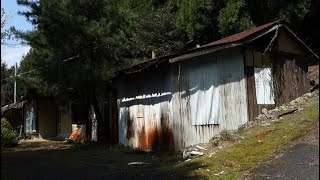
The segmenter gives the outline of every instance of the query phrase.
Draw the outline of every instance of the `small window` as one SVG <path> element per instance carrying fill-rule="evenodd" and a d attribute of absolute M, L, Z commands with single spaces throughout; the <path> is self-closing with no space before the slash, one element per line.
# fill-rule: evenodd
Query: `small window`
<path fill-rule="evenodd" d="M 255 84 L 256 90 L 256 94 L 257 104 L 275 104 L 274 99 L 273 84 L 272 77 L 271 68 L 256 68 L 255 66 L 254 70 Z"/>

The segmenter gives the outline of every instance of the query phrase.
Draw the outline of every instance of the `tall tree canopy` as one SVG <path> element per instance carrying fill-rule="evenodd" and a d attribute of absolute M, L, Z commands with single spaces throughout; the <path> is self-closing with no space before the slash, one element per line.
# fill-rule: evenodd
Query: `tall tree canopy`
<path fill-rule="evenodd" d="M 28 18 L 36 28 L 34 31 L 24 32 L 16 32 L 16 34 L 32 47 L 32 51 L 25 57 L 25 61 L 33 59 L 33 68 L 45 67 L 48 62 L 53 62 L 60 63 L 58 67 L 62 71 L 64 79 L 71 79 L 75 76 L 71 75 L 76 72 L 80 73 L 83 72 L 90 73 L 83 75 L 100 79 L 109 79 L 113 71 L 123 63 L 123 57 L 130 55 L 129 49 L 132 45 L 130 43 L 131 30 L 130 17 L 125 11 L 121 11 L 114 0 L 85 0 L 81 1 L 75 0 L 58 0 L 54 1 L 48 0 L 35 1 L 21 0 L 17 0 L 18 4 L 29 7 L 30 11 L 20 13 Z M 76 58 L 77 62 L 73 64 L 71 72 L 67 70 L 64 65 L 66 59 L 71 57 Z M 47 69 L 42 72 L 48 73 Z M 32 58 L 27 57 L 32 55 Z"/>
<path fill-rule="evenodd" d="M 8 104 L 13 103 L 13 79 L 9 77 L 15 74 L 14 73 L 14 67 L 8 67 L 6 63 L 4 62 L 2 56 L 1 59 L 1 106 Z M 12 33 L 10 29 L 8 27 L 11 16 L 2 8 L 1 9 L 1 45 L 7 45 L 8 40 L 11 38 Z"/>
<path fill-rule="evenodd" d="M 176 24 L 178 28 L 186 33 L 191 40 L 197 40 L 203 43 L 211 41 L 220 37 L 217 26 L 217 15 L 219 14 L 219 10 L 224 6 L 223 0 L 219 0 L 215 1 L 211 0 L 192 0 L 188 1 L 180 0 L 175 1 L 177 7 L 177 11 Z"/>
<path fill-rule="evenodd" d="M 10 16 L 4 9 L 5 8 L 1 8 L 1 45 L 3 45 L 7 43 L 7 42 L 10 38 L 12 34 L 11 30 L 6 27 L 8 25 L 8 21 L 9 22 L 11 17 Z"/>
<path fill-rule="evenodd" d="M 148 12 L 148 11 L 137 14 L 135 27 L 134 32 L 133 43 L 138 47 L 140 51 L 150 59 L 151 53 L 153 50 L 157 56 L 162 56 L 181 51 L 185 47 L 185 43 L 187 38 L 183 32 L 178 29 L 175 25 L 175 20 L 176 14 L 171 6 L 162 6 L 162 7 Z"/>
<path fill-rule="evenodd" d="M 219 14 L 218 19 L 219 25 L 218 23 L 219 31 L 223 37 L 232 34 L 248 29 L 254 26 L 249 13 L 248 14 L 248 10 L 247 3 L 243 0 L 229 0 L 224 8 L 222 9 L 221 10 Z"/>
<path fill-rule="evenodd" d="M 13 103 L 13 79 L 10 78 L 10 76 L 12 76 L 14 72 L 14 67 L 8 68 L 6 63 L 2 62 L 1 63 L 1 106 L 3 106 L 7 104 Z"/>
<path fill-rule="evenodd" d="M 73 82 L 81 76 L 85 79 L 110 79 L 114 71 L 151 58 L 151 51 L 155 51 L 158 56 L 174 53 L 185 49 L 188 41 L 193 40 L 204 44 L 264 23 L 280 19 L 284 19 L 290 22 L 295 30 L 299 32 L 316 51 L 320 52 L 319 43 L 317 33 L 318 27 L 312 25 L 317 23 L 319 4 L 317 0 L 279 0 L 269 0 L 265 1 L 259 0 L 192 0 L 188 1 L 178 0 L 144 0 L 140 1 L 126 0 L 58 0 L 54 1 L 46 0 L 33 1 L 29 0 L 18 0 L 18 4 L 29 7 L 29 12 L 20 12 L 36 27 L 34 31 L 15 33 L 33 48 L 23 61 L 31 61 L 22 63 L 21 69 L 27 70 L 34 68 L 44 67 L 53 62 L 64 64 L 58 67 L 62 73 L 59 81 L 51 81 L 60 78 L 54 77 L 48 72 L 57 72 L 53 70 L 38 71 L 39 77 L 50 84 L 56 84 L 58 88 L 63 83 Z M 60 63 L 69 57 L 77 57 L 77 63 Z M 303 27 L 309 27 L 307 32 Z"/>

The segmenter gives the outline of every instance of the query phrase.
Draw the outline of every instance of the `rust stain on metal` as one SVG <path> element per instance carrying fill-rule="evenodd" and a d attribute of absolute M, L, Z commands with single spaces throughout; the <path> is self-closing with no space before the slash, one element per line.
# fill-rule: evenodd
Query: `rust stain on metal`
<path fill-rule="evenodd" d="M 129 110 L 127 113 L 127 119 L 126 117 L 127 123 L 127 131 L 126 136 L 127 140 L 128 140 L 134 136 L 133 121 L 133 120 L 130 116 Z"/>
<path fill-rule="evenodd" d="M 163 113 L 161 115 L 161 138 L 159 139 L 160 145 L 169 149 L 169 150 L 173 150 L 174 144 L 174 139 L 172 127 L 171 129 L 169 125 L 170 120 L 169 116 Z"/>
<path fill-rule="evenodd" d="M 178 65 L 174 66 L 167 72 L 166 77 L 161 76 L 157 76 L 151 81 L 147 78 L 129 85 L 136 89 L 131 93 L 121 86 L 120 93 L 119 125 L 123 130 L 119 129 L 119 142 L 143 150 L 156 150 L 160 149 L 181 150 L 187 146 L 199 143 L 207 142 L 222 129 L 235 129 L 241 124 L 247 122 L 247 113 L 245 85 L 245 78 L 243 70 L 243 60 L 240 54 L 240 49 L 232 49 L 218 55 L 213 63 L 212 57 L 206 57 L 205 61 L 206 65 L 194 63 L 190 64 L 183 64 L 180 69 Z M 220 71 L 227 68 L 230 71 Z M 148 87 L 142 88 L 147 83 Z M 123 85 L 128 85 L 126 81 Z M 237 116 L 242 113 L 241 117 Z"/>
<path fill-rule="evenodd" d="M 143 123 L 141 129 L 138 130 L 138 134 L 139 148 L 143 150 L 149 149 L 148 148 L 149 143 L 148 145 L 146 134 L 147 136 L 145 125 L 143 120 Z"/>
<path fill-rule="evenodd" d="M 113 112 L 111 125 L 112 127 L 111 131 L 112 135 L 112 142 L 114 143 L 118 143 L 118 119 L 119 121 L 118 116 L 118 109 L 117 100 L 113 100 L 112 105 L 112 112 Z"/>
<path fill-rule="evenodd" d="M 156 126 L 153 128 L 149 129 L 148 134 L 147 141 L 147 145 L 148 143 L 147 149 L 149 149 L 153 150 L 158 146 L 159 142 L 159 136 L 158 127 Z"/>
<path fill-rule="evenodd" d="M 151 127 L 146 128 L 144 121 L 139 129 L 137 129 L 138 135 L 138 147 L 143 150 L 173 150 L 174 148 L 174 137 L 172 128 L 170 128 L 170 124 L 169 123 L 170 121 L 169 116 L 162 112 L 160 120 L 161 127 L 160 127 L 156 124 L 151 124 Z M 157 122 L 154 120 L 150 122 Z"/>

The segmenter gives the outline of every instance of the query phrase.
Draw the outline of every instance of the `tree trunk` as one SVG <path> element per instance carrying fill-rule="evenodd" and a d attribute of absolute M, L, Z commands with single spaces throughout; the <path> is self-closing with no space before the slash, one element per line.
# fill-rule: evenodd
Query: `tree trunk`
<path fill-rule="evenodd" d="M 85 103 L 88 110 L 88 112 L 85 124 L 86 128 L 85 134 L 86 132 L 86 138 L 88 138 L 91 142 L 91 138 L 90 131 L 91 133 L 90 129 L 90 126 L 92 122 L 91 121 L 90 114 L 90 110 L 89 110 L 91 102 L 91 89 L 87 88 L 85 93 L 84 93 L 86 97 L 86 99 Z"/>
<path fill-rule="evenodd" d="M 97 142 L 100 144 L 105 144 L 106 142 L 106 134 L 109 132 L 105 132 L 106 130 L 105 125 L 106 127 L 105 121 L 104 123 L 103 119 L 100 107 L 99 108 L 98 100 L 96 96 L 95 90 L 93 90 L 92 97 L 92 104 L 96 115 L 98 127 L 97 125 Z"/>

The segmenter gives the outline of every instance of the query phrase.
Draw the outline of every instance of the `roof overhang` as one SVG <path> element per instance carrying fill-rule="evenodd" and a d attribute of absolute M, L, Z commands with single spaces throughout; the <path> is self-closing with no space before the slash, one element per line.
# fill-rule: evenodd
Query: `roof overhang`
<path fill-rule="evenodd" d="M 184 60 L 199 56 L 225 49 L 235 47 L 249 43 L 261 37 L 274 31 L 275 31 L 281 27 L 283 27 L 295 37 L 302 46 L 306 48 L 315 58 L 319 59 L 318 55 L 311 50 L 288 26 L 284 24 L 277 24 L 273 26 L 257 32 L 252 35 L 251 35 L 246 38 L 236 41 L 230 43 L 220 44 L 212 46 L 207 46 L 198 48 L 197 51 L 188 53 L 169 59 L 169 63 L 173 63 Z"/>
<path fill-rule="evenodd" d="M 27 102 L 25 101 L 20 101 L 22 102 L 18 102 L 3 106 L 2 108 L 1 106 L 1 114 L 5 113 L 7 111 L 14 109 L 22 109 L 24 104 Z"/>
<path fill-rule="evenodd" d="M 202 55 L 203 55 L 221 50 L 233 47 L 236 47 L 244 44 L 249 43 L 271 32 L 277 29 L 283 25 L 280 24 L 278 25 L 272 26 L 271 28 L 261 31 L 263 32 L 258 32 L 253 36 L 249 37 L 249 38 L 233 42 L 224 44 L 220 44 L 216 46 L 203 47 L 203 48 L 200 47 L 196 52 L 185 54 L 181 56 L 175 57 L 170 59 L 169 62 L 172 63 L 184 60 Z"/>

